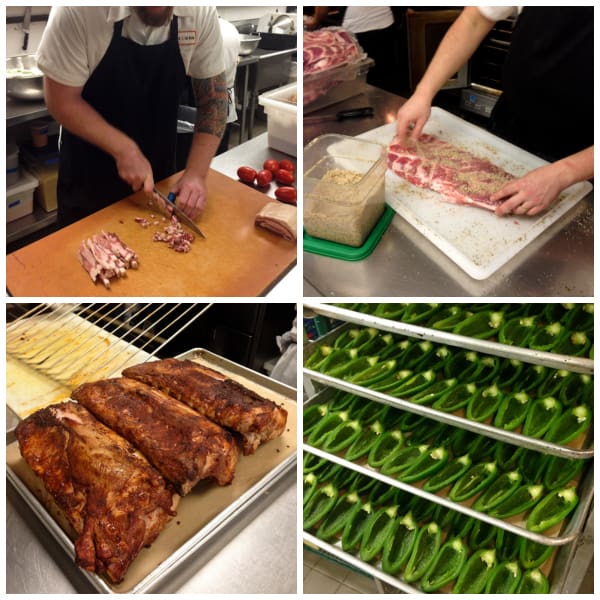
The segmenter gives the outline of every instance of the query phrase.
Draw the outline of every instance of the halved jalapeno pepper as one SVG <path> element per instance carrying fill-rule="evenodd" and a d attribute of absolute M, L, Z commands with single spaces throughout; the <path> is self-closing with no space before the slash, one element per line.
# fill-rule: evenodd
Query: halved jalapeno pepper
<path fill-rule="evenodd" d="M 517 428 L 525 419 L 532 402 L 528 394 L 521 392 L 517 392 L 505 396 L 499 407 L 494 420 L 494 425 L 502 429 L 513 430 Z"/>
<path fill-rule="evenodd" d="M 526 524 L 527 529 L 537 533 L 546 531 L 561 521 L 573 511 L 577 505 L 579 500 L 575 487 L 569 487 L 555 490 L 546 495 L 532 510 L 527 519 Z"/>
<path fill-rule="evenodd" d="M 473 550 L 483 549 L 485 548 L 492 547 L 496 536 L 496 527 L 483 521 L 476 520 L 470 531 L 469 536 L 469 547 Z"/>
<path fill-rule="evenodd" d="M 374 315 L 385 319 L 396 320 L 402 320 L 402 317 L 408 305 L 405 303 L 379 303 L 374 311 Z"/>
<path fill-rule="evenodd" d="M 532 569 L 541 566 L 550 556 L 554 550 L 554 546 L 548 546 L 525 538 L 521 538 L 519 548 L 519 560 L 524 569 Z"/>
<path fill-rule="evenodd" d="M 321 521 L 325 516 L 334 506 L 338 497 L 338 490 L 331 484 L 327 484 L 315 490 L 306 504 L 303 509 L 303 528 L 308 530 Z"/>
<path fill-rule="evenodd" d="M 538 387 L 537 392 L 538 397 L 544 397 L 549 396 L 556 397 L 560 394 L 560 389 L 571 374 L 569 371 L 560 369 L 551 371 L 549 375 Z"/>
<path fill-rule="evenodd" d="M 348 447 L 358 438 L 362 431 L 362 426 L 358 420 L 351 421 L 345 421 L 341 423 L 333 430 L 326 437 L 322 446 L 323 450 L 330 453 L 336 453 Z"/>
<path fill-rule="evenodd" d="M 472 461 L 468 453 L 449 462 L 438 472 L 431 477 L 423 486 L 425 491 L 432 492 L 436 492 L 444 488 L 452 483 L 462 475 L 470 468 Z"/>
<path fill-rule="evenodd" d="M 411 402 L 418 404 L 427 405 L 433 403 L 459 382 L 455 377 L 450 379 L 445 379 L 435 382 L 421 391 L 416 393 L 410 397 Z"/>
<path fill-rule="evenodd" d="M 593 330 L 594 322 L 594 303 L 583 303 L 574 305 L 561 319 L 570 330 L 578 330 L 589 331 Z"/>
<path fill-rule="evenodd" d="M 484 421 L 495 413 L 503 397 L 501 390 L 495 383 L 490 386 L 482 387 L 469 399 L 466 410 L 467 419 L 479 422 Z"/>
<path fill-rule="evenodd" d="M 479 339 L 488 339 L 498 334 L 498 332 L 504 320 L 504 313 L 500 311 L 485 310 L 474 314 L 456 325 L 452 331 L 453 333 Z"/>
<path fill-rule="evenodd" d="M 367 521 L 360 544 L 360 559 L 366 562 L 369 562 L 376 558 L 381 552 L 386 539 L 393 527 L 398 508 L 397 505 L 380 509 L 371 515 Z"/>
<path fill-rule="evenodd" d="M 466 319 L 469 315 L 460 306 L 452 305 L 438 311 L 431 316 L 427 325 L 429 327 L 437 330 L 450 331 L 460 322 Z"/>
<path fill-rule="evenodd" d="M 514 561 L 510 562 L 502 562 L 496 566 L 489 576 L 485 588 L 485 594 L 510 594 L 514 593 L 518 586 L 521 578 L 522 573 L 518 562 Z"/>
<path fill-rule="evenodd" d="M 449 358 L 444 367 L 444 376 L 447 378 L 456 378 L 460 382 L 470 381 L 471 376 L 478 370 L 478 361 L 480 356 L 477 352 L 469 350 L 463 350 L 454 354 Z"/>
<path fill-rule="evenodd" d="M 526 482 L 534 484 L 541 482 L 547 464 L 550 457 L 534 450 L 524 449 L 519 458 L 519 471 Z"/>
<path fill-rule="evenodd" d="M 552 350 L 555 345 L 562 341 L 562 338 L 566 331 L 565 326 L 558 322 L 553 322 L 546 326 L 538 329 L 536 331 L 530 338 L 528 343 L 530 348 L 535 350 L 546 351 Z"/>
<path fill-rule="evenodd" d="M 392 396 L 400 398 L 408 398 L 412 395 L 424 389 L 436 382 L 436 373 L 432 370 L 428 370 L 423 372 L 418 373 L 407 379 L 402 381 L 396 386 L 390 389 L 384 390 L 380 390 Z"/>
<path fill-rule="evenodd" d="M 432 342 L 426 340 L 424 341 L 413 341 L 402 355 L 398 359 L 398 364 L 401 368 L 418 371 L 420 364 L 434 352 L 436 348 Z"/>
<path fill-rule="evenodd" d="M 543 480 L 545 488 L 551 491 L 564 486 L 573 480 L 581 470 L 585 464 L 584 460 L 571 459 L 555 456 L 551 456 L 545 471 Z"/>
<path fill-rule="evenodd" d="M 313 473 L 306 473 L 303 478 L 303 506 L 306 504 L 316 489 L 318 484 L 318 480 L 317 476 Z"/>
<path fill-rule="evenodd" d="M 321 539 L 328 540 L 338 535 L 343 529 L 347 521 L 352 518 L 353 514 L 360 509 L 361 503 L 359 496 L 354 492 L 348 492 L 339 498 L 334 506 L 325 517 L 317 530 L 316 535 Z"/>
<path fill-rule="evenodd" d="M 352 517 L 347 519 L 344 526 L 342 534 L 342 549 L 346 552 L 354 551 L 358 546 L 363 534 L 368 519 L 372 512 L 372 505 L 368 502 L 361 505 L 359 510 L 353 512 Z"/>
<path fill-rule="evenodd" d="M 413 547 L 418 533 L 418 526 L 410 512 L 402 518 L 397 520 L 388 535 L 384 543 L 382 555 L 382 569 L 385 573 L 392 574 L 398 573 L 402 568 L 410 556 Z"/>
<path fill-rule="evenodd" d="M 497 551 L 497 556 L 500 561 L 513 561 L 518 557 L 521 537 L 515 534 L 500 528 L 497 528 L 496 542 L 495 546 Z"/>
<path fill-rule="evenodd" d="M 339 349 L 331 348 L 326 358 L 315 366 L 309 367 L 313 370 L 334 375 L 338 370 L 342 372 L 350 362 L 357 359 L 358 355 L 358 351 L 355 349 Z M 324 352 L 323 347 L 321 347 L 321 352 Z"/>
<path fill-rule="evenodd" d="M 421 580 L 421 586 L 423 590 L 428 593 L 436 591 L 455 580 L 459 575 L 467 560 L 467 547 L 461 539 L 455 537 L 447 541 L 436 554 L 428 569 Z"/>
<path fill-rule="evenodd" d="M 450 389 L 437 400 L 433 403 L 432 408 L 445 412 L 453 412 L 465 406 L 469 401 L 471 397 L 477 393 L 477 386 L 473 383 L 459 383 L 458 385 Z"/>
<path fill-rule="evenodd" d="M 484 491 L 474 504 L 473 508 L 482 512 L 486 512 L 500 504 L 514 493 L 520 484 L 523 476 L 517 471 L 511 471 L 502 474 Z"/>
<path fill-rule="evenodd" d="M 549 582 L 545 575 L 538 569 L 533 569 L 525 572 L 522 576 L 516 591 L 517 594 L 546 594 L 549 590 Z"/>
<path fill-rule="evenodd" d="M 439 310 L 439 303 L 409 303 L 402 317 L 402 322 L 410 324 L 421 324 L 425 322 L 434 314 Z"/>
<path fill-rule="evenodd" d="M 532 316 L 525 317 L 521 316 L 517 316 L 504 322 L 499 331 L 498 340 L 499 342 L 520 347 L 526 347 L 528 340 L 536 330 L 537 325 L 537 321 L 536 317 Z"/>
<path fill-rule="evenodd" d="M 405 483 L 410 483 L 419 481 L 433 475 L 442 469 L 448 460 L 448 451 L 442 447 L 438 447 L 423 454 L 421 458 L 414 463 L 407 469 L 401 472 L 397 479 Z"/>
<path fill-rule="evenodd" d="M 559 400 L 563 406 L 572 406 L 582 404 L 592 405 L 593 401 L 593 391 L 594 387 L 591 375 L 576 373 L 571 373 L 563 382 L 559 391 Z"/>
<path fill-rule="evenodd" d="M 385 432 L 382 422 L 378 420 L 361 430 L 361 433 L 348 448 L 345 454 L 346 460 L 353 461 L 369 453 L 372 447 L 380 436 Z"/>
<path fill-rule="evenodd" d="M 315 426 L 311 430 L 307 440 L 309 445 L 319 447 L 324 443 L 329 435 L 339 425 L 349 420 L 349 413 L 346 411 L 341 411 L 339 412 L 329 413 Z"/>
<path fill-rule="evenodd" d="M 515 382 L 513 387 L 513 391 L 524 392 L 528 392 L 532 390 L 537 390 L 549 376 L 551 372 L 551 370 L 544 366 L 540 365 L 529 365 L 524 368 L 523 373 Z"/>
<path fill-rule="evenodd" d="M 449 498 L 456 502 L 461 502 L 471 497 L 486 488 L 496 478 L 498 470 L 495 462 L 489 462 L 487 463 L 480 463 L 473 466 L 456 481 L 449 493 Z"/>
<path fill-rule="evenodd" d="M 398 429 L 389 431 L 379 436 L 369 452 L 368 459 L 368 464 L 372 467 L 377 468 L 381 466 L 393 452 L 395 452 L 402 448 L 404 441 L 403 433 Z"/>
<path fill-rule="evenodd" d="M 573 440 L 586 431 L 591 424 L 592 414 L 591 410 L 585 404 L 569 409 L 562 414 L 553 424 L 544 437 L 545 441 L 553 442 L 559 444 L 565 444 Z"/>
<path fill-rule="evenodd" d="M 429 445 L 422 445 L 420 446 L 405 447 L 396 451 L 390 455 L 388 457 L 381 466 L 381 472 L 386 475 L 392 476 L 397 476 L 404 471 L 405 471 L 427 452 L 429 449 Z"/>
<path fill-rule="evenodd" d="M 425 573 L 433 561 L 440 547 L 441 541 L 441 529 L 437 523 L 433 522 L 422 527 L 418 534 L 403 575 L 404 579 L 408 582 L 418 581 Z"/>
<path fill-rule="evenodd" d="M 510 389 L 520 378 L 526 365 L 521 361 L 516 359 L 505 359 L 501 364 L 499 370 L 494 379 L 494 384 L 498 386 L 502 390 Z"/>
<path fill-rule="evenodd" d="M 525 435 L 536 438 L 542 437 L 552 426 L 560 416 L 562 412 L 562 406 L 554 397 L 544 397 L 533 402 L 528 412 L 521 432 Z"/>
<path fill-rule="evenodd" d="M 303 413 L 303 435 L 308 436 L 311 432 L 329 412 L 329 406 L 326 404 L 314 404 L 305 409 Z"/>
<path fill-rule="evenodd" d="M 552 352 L 571 356 L 584 356 L 591 346 L 591 340 L 584 331 L 578 331 L 565 335 L 559 342 L 552 347 Z"/>
<path fill-rule="evenodd" d="M 396 367 L 396 360 L 392 359 L 381 362 L 378 362 L 371 367 L 355 375 L 348 377 L 344 377 L 347 381 L 363 387 L 369 387 L 387 378 L 390 374 L 394 372 Z"/>
<path fill-rule="evenodd" d="M 460 574 L 457 582 L 453 589 L 453 593 L 468 594 L 480 594 L 485 588 L 489 576 L 497 564 L 495 550 L 483 549 L 475 552 L 468 560 Z"/>
<path fill-rule="evenodd" d="M 488 511 L 488 515 L 498 518 L 505 519 L 521 513 L 527 510 L 536 504 L 540 499 L 543 493 L 543 485 L 522 485 L 510 496 L 501 503 Z"/>

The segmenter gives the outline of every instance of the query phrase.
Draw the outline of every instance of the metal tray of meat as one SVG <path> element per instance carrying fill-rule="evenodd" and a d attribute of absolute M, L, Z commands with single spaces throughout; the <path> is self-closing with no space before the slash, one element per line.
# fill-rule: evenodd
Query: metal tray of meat
<path fill-rule="evenodd" d="M 588 181 L 574 184 L 562 192 L 557 203 L 544 213 L 532 217 L 513 215 L 501 218 L 489 210 L 443 202 L 437 192 L 414 186 L 389 170 L 386 174 L 386 201 L 403 218 L 473 279 L 485 280 L 510 261 L 523 261 L 527 255 L 526 248 L 557 222 L 577 216 L 575 206 L 594 189 Z M 497 165 L 517 177 L 546 164 L 544 160 L 438 107 L 434 107 L 423 131 L 462 148 Z M 390 123 L 359 136 L 388 146 L 396 134 L 396 123 Z"/>
<path fill-rule="evenodd" d="M 445 507 L 462 513 L 540 543 L 552 546 L 564 545 L 573 541 L 579 535 L 585 523 L 585 519 L 593 500 L 593 469 L 592 462 L 587 466 L 578 486 L 579 503 L 564 530 L 559 534 L 550 536 L 538 534 L 525 529 L 524 523 L 516 518 L 505 520 L 495 518 L 471 508 L 466 503 L 456 503 L 443 496 L 428 492 L 417 486 L 404 483 L 393 477 L 386 476 L 373 468 L 363 461 L 364 464 L 358 464 L 304 443 L 302 447 L 304 452 L 308 452 L 344 467 L 408 492 Z M 331 388 L 327 388 L 311 398 L 304 405 L 304 409 L 314 403 L 318 404 L 326 401 L 332 392 Z"/>
<path fill-rule="evenodd" d="M 582 439 L 574 440 L 570 445 L 564 446 L 505 430 L 483 423 L 473 421 L 453 413 L 447 413 L 425 406 L 391 396 L 312 370 L 304 368 L 305 378 L 373 400 L 448 424 L 519 446 L 562 457 L 583 459 L 593 457 L 593 424 Z M 556 368 L 566 369 L 576 371 L 593 372 L 593 361 L 542 352 L 538 352 L 466 337 L 376 318 L 351 312 L 353 323 L 411 336 L 508 358 L 517 358 L 524 361 Z M 321 345 L 331 345 L 338 336 L 342 334 L 346 326 L 341 326 L 304 348 L 304 360 Z M 592 362 L 592 368 L 576 368 L 575 364 L 580 365 L 584 363 Z M 321 314 L 332 317 L 333 311 L 324 310 Z M 316 311 L 317 305 L 305 304 Z M 389 324 L 381 327 L 382 322 Z"/>
<path fill-rule="evenodd" d="M 421 590 L 414 587 L 402 579 L 386 573 L 381 569 L 379 562 L 372 564 L 364 562 L 358 557 L 343 550 L 339 541 L 332 544 L 304 531 L 303 536 L 304 543 L 310 547 L 316 548 L 337 559 L 405 593 L 420 594 Z M 565 593 L 565 588 L 568 572 L 576 550 L 577 542 L 572 542 L 557 549 L 552 560 L 547 562 L 548 566 L 543 565 L 542 570 L 550 580 L 550 593 L 554 594 Z"/>
<path fill-rule="evenodd" d="M 284 406 L 288 412 L 287 426 L 282 436 L 262 445 L 252 456 L 240 456 L 233 484 L 221 487 L 209 482 L 200 482 L 188 495 L 181 499 L 177 511 L 177 517 L 170 521 L 150 548 L 144 548 L 135 559 L 121 584 L 113 584 L 103 577 L 80 570 L 95 589 L 105 593 L 143 593 L 152 591 L 171 577 L 179 566 L 202 550 L 217 534 L 228 530 L 255 501 L 293 468 L 296 463 L 296 438 L 297 422 L 295 389 L 203 349 L 193 349 L 177 357 L 196 361 L 225 373 L 248 388 Z M 74 557 L 74 544 L 55 517 L 41 502 L 35 491 L 39 487 L 39 481 L 20 456 L 13 429 L 7 433 L 7 477 L 23 500 L 40 520 L 68 555 Z"/>

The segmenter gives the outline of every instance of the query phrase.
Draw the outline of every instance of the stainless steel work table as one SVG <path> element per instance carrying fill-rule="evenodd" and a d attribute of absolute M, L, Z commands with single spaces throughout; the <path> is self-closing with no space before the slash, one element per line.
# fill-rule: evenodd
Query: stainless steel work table
<path fill-rule="evenodd" d="M 396 215 L 373 253 L 363 261 L 349 262 L 304 252 L 304 296 L 343 297 L 447 297 L 460 296 L 533 297 L 592 297 L 594 292 L 593 277 L 593 195 L 593 191 L 559 222 L 552 226 L 515 258 L 488 279 L 480 281 L 471 278 L 402 218 Z M 375 110 L 375 117 L 307 124 L 304 128 L 303 137 L 304 145 L 317 136 L 326 133 L 336 133 L 355 136 L 395 120 L 396 112 L 406 99 L 368 85 L 364 93 L 334 105 L 312 112 L 310 116 L 333 113 L 345 109 L 372 105 Z"/>

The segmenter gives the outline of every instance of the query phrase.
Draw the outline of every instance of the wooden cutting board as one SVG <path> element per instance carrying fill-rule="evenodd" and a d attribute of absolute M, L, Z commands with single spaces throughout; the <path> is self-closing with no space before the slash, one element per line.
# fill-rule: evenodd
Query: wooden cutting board
<path fill-rule="evenodd" d="M 197 236 L 189 253 L 183 254 L 172 251 L 166 244 L 151 241 L 156 227 L 143 228 L 133 220 L 136 216 L 149 218 L 149 214 L 161 215 L 147 205 L 145 194 L 137 193 L 8 255 L 6 266 L 7 291 L 13 296 L 23 297 L 34 296 L 109 296 L 159 297 L 172 296 L 256 296 L 266 293 L 296 262 L 296 244 L 254 225 L 254 217 L 271 198 L 212 169 L 208 177 L 208 198 L 206 210 L 196 221 L 206 236 L 206 240 Z M 82 240 L 102 231 L 113 232 L 139 255 L 140 264 L 138 270 L 129 270 L 126 278 L 112 280 L 110 291 L 100 283 L 94 284 L 78 261 L 78 249 Z M 176 174 L 156 186 L 166 193 L 180 175 Z"/>

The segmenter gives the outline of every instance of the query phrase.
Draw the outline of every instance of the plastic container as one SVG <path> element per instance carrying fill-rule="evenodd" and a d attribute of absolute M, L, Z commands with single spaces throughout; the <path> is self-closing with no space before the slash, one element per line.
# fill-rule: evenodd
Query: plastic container
<path fill-rule="evenodd" d="M 385 206 L 384 179 L 385 172 L 384 147 L 376 143 L 353 137 L 327 133 L 315 139 L 304 149 L 304 226 L 307 233 L 311 236 L 354 247 L 360 247 L 384 212 Z"/>
<path fill-rule="evenodd" d="M 304 104 L 304 113 L 308 113 L 339 102 L 360 94 L 366 90 L 366 79 L 368 71 L 374 64 L 374 60 L 367 57 L 356 63 L 338 65 L 317 73 L 303 76 Z"/>
<path fill-rule="evenodd" d="M 9 142 L 7 145 L 6 172 L 6 183 L 7 187 L 17 184 L 20 176 L 19 169 L 19 150 L 17 145 L 13 142 Z"/>
<path fill-rule="evenodd" d="M 37 148 L 43 148 L 48 145 L 48 140 L 49 122 L 44 120 L 38 120 L 31 122 L 30 127 L 31 138 L 33 146 Z"/>
<path fill-rule="evenodd" d="M 38 185 L 38 180 L 24 169 L 21 172 L 21 179 L 14 185 L 7 187 L 6 220 L 10 222 L 27 215 L 33 213 L 33 199 L 34 191 Z"/>
<path fill-rule="evenodd" d="M 297 156 L 297 83 L 292 83 L 259 96 L 258 101 L 264 108 L 267 118 L 268 142 L 269 147 L 293 156 Z"/>

